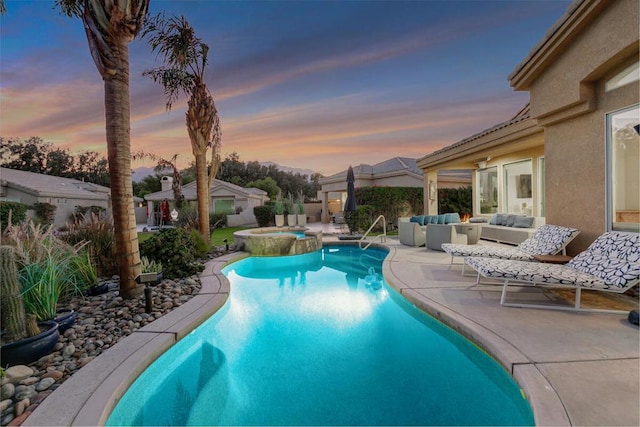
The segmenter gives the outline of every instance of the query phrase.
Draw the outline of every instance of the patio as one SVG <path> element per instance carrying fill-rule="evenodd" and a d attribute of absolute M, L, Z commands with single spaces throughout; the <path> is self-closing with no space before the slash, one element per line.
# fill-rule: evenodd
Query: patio
<path fill-rule="evenodd" d="M 386 281 L 411 302 L 468 337 L 496 358 L 517 380 L 530 400 L 538 425 L 639 425 L 638 401 L 640 394 L 640 340 L 638 328 L 628 323 L 625 315 L 569 312 L 500 307 L 499 302 L 501 287 L 490 285 L 474 286 L 475 277 L 461 277 L 461 265 L 450 265 L 450 257 L 445 253 L 400 245 L 396 237 L 388 237 L 386 244 L 390 252 L 384 263 L 383 270 Z M 235 253 L 210 261 L 202 277 L 202 289 L 200 295 L 152 324 L 134 333 L 82 369 L 45 400 L 27 420 L 24 425 L 95 425 L 103 423 L 129 378 L 134 377 L 160 354 L 221 306 L 228 295 L 228 283 L 219 273 L 226 262 L 247 254 Z M 638 307 L 637 297 L 584 293 L 584 305 L 594 304 L 627 310 Z M 528 299 L 559 299 L 563 294 L 527 288 L 521 292 Z M 309 224 L 313 231 L 323 230 L 325 243 L 338 242 L 333 224 Z"/>

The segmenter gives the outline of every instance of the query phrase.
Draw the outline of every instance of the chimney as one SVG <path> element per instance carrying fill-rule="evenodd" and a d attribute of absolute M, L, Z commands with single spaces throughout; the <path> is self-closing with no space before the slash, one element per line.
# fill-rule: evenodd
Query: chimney
<path fill-rule="evenodd" d="M 161 190 L 163 191 L 167 191 L 172 189 L 173 178 L 169 176 L 165 176 L 161 178 Z"/>

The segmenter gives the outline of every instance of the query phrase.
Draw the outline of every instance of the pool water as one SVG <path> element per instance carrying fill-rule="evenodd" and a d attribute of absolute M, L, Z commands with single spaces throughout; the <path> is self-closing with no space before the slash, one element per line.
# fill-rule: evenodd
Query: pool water
<path fill-rule="evenodd" d="M 113 411 L 106 425 L 533 425 L 533 415 L 518 386 L 501 366 L 469 341 L 413 306 L 384 283 L 380 270 L 386 251 L 370 248 L 364 252 L 353 246 L 325 246 L 321 251 L 286 257 L 250 257 L 227 266 L 223 271 L 231 283 L 231 295 L 223 308 L 159 358 L 134 382 Z"/>

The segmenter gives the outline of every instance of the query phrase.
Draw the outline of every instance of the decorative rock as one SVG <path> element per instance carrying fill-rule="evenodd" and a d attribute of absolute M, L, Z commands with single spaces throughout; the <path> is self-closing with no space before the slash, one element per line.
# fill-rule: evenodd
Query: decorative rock
<path fill-rule="evenodd" d="M 41 392 L 48 389 L 49 387 L 55 383 L 55 379 L 49 377 L 47 378 L 43 378 L 36 386 L 36 391 Z"/>
<path fill-rule="evenodd" d="M 80 369 L 81 368 L 87 364 L 92 360 L 93 360 L 93 357 L 85 357 L 78 360 Z"/>
<path fill-rule="evenodd" d="M 25 411 L 23 414 L 15 418 L 10 422 L 6 425 L 9 426 L 20 426 L 28 417 L 31 413 L 31 411 Z"/>
<path fill-rule="evenodd" d="M 7 399 L 11 399 L 15 393 L 15 386 L 11 383 L 5 383 L 0 389 L 0 399 L 4 400 Z"/>
<path fill-rule="evenodd" d="M 35 377 L 32 376 L 24 379 L 21 381 L 20 382 L 21 385 L 32 385 L 38 382 L 39 380 L 39 378 Z"/>
<path fill-rule="evenodd" d="M 0 418 L 0 424 L 3 425 L 7 425 L 14 419 L 14 415 L 12 412 L 6 414 Z"/>
<path fill-rule="evenodd" d="M 0 402 L 0 412 L 3 412 L 7 410 L 7 408 L 9 408 L 13 402 L 11 399 L 6 399 L 1 401 Z"/>
<path fill-rule="evenodd" d="M 26 389 L 19 391 L 16 390 L 15 399 L 16 400 L 30 399 L 36 395 L 37 395 L 37 391 L 36 393 L 34 386 L 26 386 L 31 388 Z"/>
<path fill-rule="evenodd" d="M 55 370 L 53 370 L 44 374 L 41 378 L 43 379 L 48 378 L 52 378 L 55 382 L 63 377 L 63 372 Z"/>
<path fill-rule="evenodd" d="M 96 319 L 95 317 L 88 317 L 90 318 L 83 319 L 82 322 L 83 325 L 91 325 L 95 323 Z"/>
<path fill-rule="evenodd" d="M 75 353 L 76 349 L 73 343 L 65 347 L 63 351 L 63 358 L 69 358 Z"/>
<path fill-rule="evenodd" d="M 32 376 L 34 372 L 32 368 L 24 365 L 16 365 L 12 366 L 5 370 L 5 377 L 11 382 L 16 383 L 28 377 Z"/>
<path fill-rule="evenodd" d="M 14 414 L 17 418 L 18 417 L 24 413 L 26 409 L 30 404 L 30 400 L 28 399 L 24 399 L 22 400 L 17 402 L 14 407 Z"/>

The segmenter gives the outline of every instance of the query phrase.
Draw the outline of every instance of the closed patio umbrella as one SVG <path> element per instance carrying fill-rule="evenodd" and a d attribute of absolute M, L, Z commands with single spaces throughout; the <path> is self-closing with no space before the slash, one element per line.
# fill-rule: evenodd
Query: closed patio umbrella
<path fill-rule="evenodd" d="M 357 209 L 355 197 L 355 189 L 354 185 L 355 179 L 353 170 L 350 165 L 347 172 L 347 197 L 344 208 L 346 222 L 349 227 L 350 233 L 354 233 L 355 223 L 355 213 Z"/>

